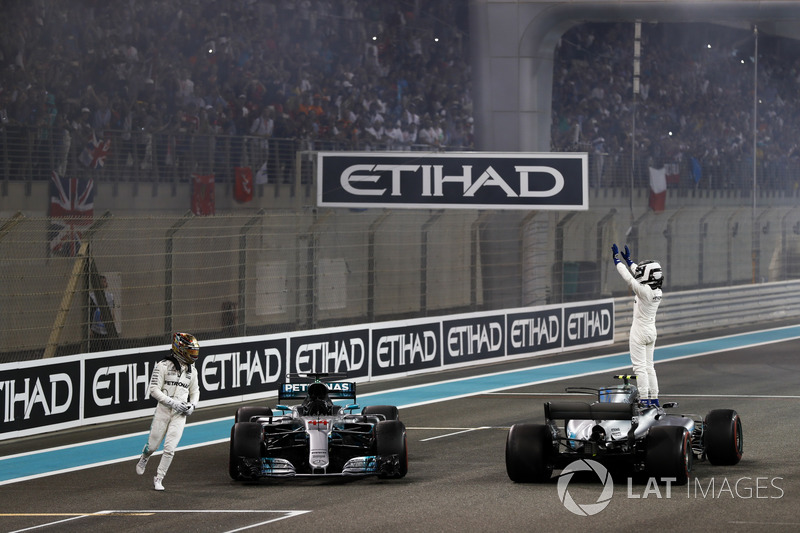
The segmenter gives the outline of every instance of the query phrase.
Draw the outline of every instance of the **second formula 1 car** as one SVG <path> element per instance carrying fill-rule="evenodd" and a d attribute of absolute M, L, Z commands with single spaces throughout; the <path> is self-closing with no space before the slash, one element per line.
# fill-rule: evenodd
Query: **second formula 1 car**
<path fill-rule="evenodd" d="M 507 474 L 514 482 L 547 482 L 555 469 L 562 469 L 572 462 L 581 459 L 592 459 L 608 467 L 616 467 L 678 485 L 686 484 L 691 475 L 693 460 L 707 460 L 713 465 L 736 465 L 743 455 L 743 439 L 742 422 L 736 411 L 728 409 L 711 410 L 706 416 L 666 413 L 677 403 L 667 403 L 662 407 L 640 406 L 637 387 L 630 382 L 636 376 L 614 376 L 624 381 L 622 385 L 598 388 L 568 388 L 566 392 L 592 394 L 597 398 L 593 403 L 570 401 L 546 402 L 544 406 L 545 423 L 520 423 L 512 426 L 507 436 L 505 454 Z"/>
<path fill-rule="evenodd" d="M 273 408 L 262 406 L 244 406 L 237 410 L 230 440 L 229 475 L 235 480 L 303 476 L 377 476 L 383 478 L 403 478 L 408 470 L 408 459 L 406 429 L 395 406 L 381 405 L 367 406 L 360 410 L 356 403 L 356 382 L 326 380 L 343 377 L 329 374 L 296 374 L 287 377 L 287 382 L 281 383 L 278 393 L 278 404 Z M 347 400 L 353 402 L 343 405 L 335 405 L 332 400 Z M 293 405 L 287 405 L 294 400 L 301 401 Z M 305 381 L 289 382 L 298 378 Z"/>

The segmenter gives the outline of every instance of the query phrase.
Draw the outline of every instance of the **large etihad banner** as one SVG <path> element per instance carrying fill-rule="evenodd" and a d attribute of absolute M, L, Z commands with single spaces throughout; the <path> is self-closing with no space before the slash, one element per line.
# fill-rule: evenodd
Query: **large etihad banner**
<path fill-rule="evenodd" d="M 577 303 L 460 314 L 229 339 L 200 340 L 201 352 L 195 367 L 200 387 L 200 407 L 253 400 L 261 402 L 274 393 L 289 373 L 344 373 L 352 381 L 365 381 L 441 370 L 458 366 L 473 365 L 612 343 L 614 330 L 614 301 L 610 299 Z M 169 345 L 0 364 L 0 440 L 89 424 L 129 419 L 151 415 L 157 403 L 149 395 L 150 376 L 157 362 L 169 353 Z"/>
<path fill-rule="evenodd" d="M 423 152 L 318 152 L 317 157 L 317 180 L 318 206 L 361 208 L 422 208 L 588 210 L 588 155 L 584 153 L 508 153 L 462 152 L 435 153 Z"/>

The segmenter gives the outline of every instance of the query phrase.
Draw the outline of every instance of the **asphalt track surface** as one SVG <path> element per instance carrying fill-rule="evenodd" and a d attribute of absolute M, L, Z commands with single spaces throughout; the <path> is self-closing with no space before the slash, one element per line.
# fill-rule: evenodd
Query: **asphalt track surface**
<path fill-rule="evenodd" d="M 108 460 L 107 464 L 0 484 L 0 531 L 113 531 L 117 533 L 147 530 L 216 532 L 293 530 L 362 531 L 623 531 L 657 529 L 663 531 L 800 531 L 800 432 L 797 413 L 800 407 L 800 338 L 737 348 L 736 341 L 714 340 L 707 334 L 660 339 L 661 353 L 675 356 L 656 365 L 663 398 L 681 403 L 674 411 L 704 415 L 713 408 L 735 409 L 743 419 L 745 456 L 737 466 L 723 467 L 696 461 L 689 485 L 669 488 L 622 477 L 614 478 L 613 493 L 606 507 L 593 516 L 580 516 L 567 509 L 559 496 L 556 476 L 547 484 L 515 484 L 506 475 L 504 453 L 507 430 L 514 422 L 543 422 L 543 402 L 563 398 L 564 387 L 613 385 L 611 369 L 569 378 L 549 377 L 548 381 L 451 399 L 401 408 L 401 418 L 408 428 L 409 474 L 401 480 L 358 479 L 286 480 L 251 483 L 233 482 L 227 475 L 228 446 L 226 442 L 178 449 L 162 493 L 152 490 L 157 455 L 143 477 L 134 472 L 135 458 Z M 483 387 L 464 378 L 530 368 L 540 364 L 551 369 L 566 361 L 593 364 L 607 354 L 627 356 L 624 344 L 571 354 L 531 359 L 361 385 L 362 405 L 404 394 L 409 388 L 444 381 L 451 394 L 458 394 L 456 386 Z M 1 461 L 10 455 L 40 463 L 40 456 L 21 453 L 132 434 L 143 445 L 149 418 L 0 443 L 0 474 L 11 469 Z M 575 475 L 567 485 L 568 498 L 581 506 L 597 503 L 604 487 L 597 475 Z M 229 428 L 236 405 L 199 411 L 194 416 L 197 422 L 219 420 Z M 682 346 L 698 346 L 710 354 L 695 356 L 678 354 Z M 516 372 L 495 376 L 500 383 L 511 381 Z M 596 366 L 573 367 L 573 371 L 596 372 Z"/>

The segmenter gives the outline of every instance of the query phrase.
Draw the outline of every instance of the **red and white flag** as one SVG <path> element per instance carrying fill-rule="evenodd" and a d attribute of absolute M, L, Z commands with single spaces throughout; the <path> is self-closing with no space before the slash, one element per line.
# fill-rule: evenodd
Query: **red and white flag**
<path fill-rule="evenodd" d="M 193 174 L 193 182 L 191 206 L 192 213 L 197 216 L 215 215 L 215 179 L 214 174 L 205 175 Z"/>
<path fill-rule="evenodd" d="M 653 211 L 658 212 L 664 211 L 667 187 L 666 174 L 665 168 L 656 169 L 651 167 L 649 168 L 650 176 L 650 182 L 651 190 L 649 200 L 649 206 Z"/>
<path fill-rule="evenodd" d="M 249 167 L 235 167 L 235 180 L 234 197 L 236 201 L 243 203 L 251 201 L 253 197 L 253 178 L 252 169 Z"/>

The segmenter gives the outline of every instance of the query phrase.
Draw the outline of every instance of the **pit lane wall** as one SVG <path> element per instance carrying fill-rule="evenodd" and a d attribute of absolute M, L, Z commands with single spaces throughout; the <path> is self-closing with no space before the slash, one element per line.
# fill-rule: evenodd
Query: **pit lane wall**
<path fill-rule="evenodd" d="M 287 373 L 346 372 L 349 379 L 360 382 L 565 351 L 614 343 L 614 299 L 387 322 L 271 335 L 215 340 L 201 343 L 201 356 L 197 366 L 201 391 L 201 407 L 253 400 L 261 401 L 274 394 Z M 0 397 L 3 420 L 0 440 L 42 433 L 79 426 L 151 415 L 155 405 L 148 393 L 149 378 L 155 364 L 168 353 L 169 346 L 157 346 L 144 349 L 122 350 L 0 365 Z"/>

